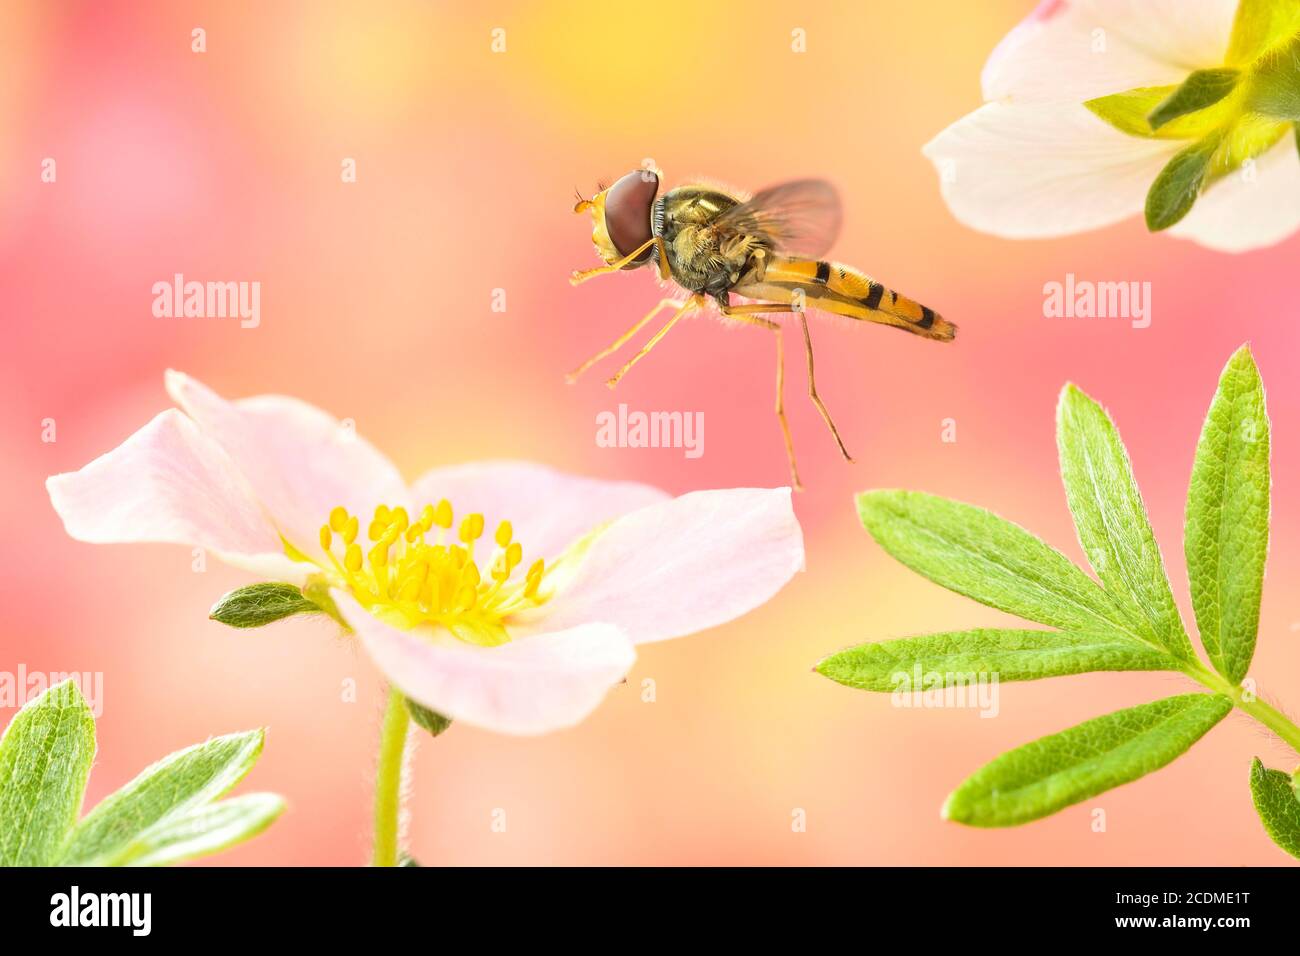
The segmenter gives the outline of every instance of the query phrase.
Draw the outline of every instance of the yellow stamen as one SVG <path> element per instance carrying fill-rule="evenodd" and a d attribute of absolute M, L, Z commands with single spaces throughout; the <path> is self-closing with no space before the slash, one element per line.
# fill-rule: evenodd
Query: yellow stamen
<path fill-rule="evenodd" d="M 481 559 L 490 573 L 485 576 L 473 548 L 484 535 L 485 519 L 481 513 L 470 513 L 455 526 L 453 508 L 446 499 L 422 506 L 413 522 L 404 506 L 377 505 L 368 524 L 367 537 L 374 544 L 366 552 L 358 542 L 359 518 L 341 507 L 334 508 L 320 531 L 320 544 L 328 556 L 328 566 L 321 564 L 334 586 L 346 589 L 368 610 L 407 628 L 428 624 L 445 627 L 463 640 L 493 645 L 508 639 L 506 626 L 513 614 L 544 603 L 550 596 L 540 591 L 546 570 L 543 560 L 534 560 L 521 580 L 515 571 L 523 564 L 523 550 L 509 521 L 500 521 L 493 536 L 496 552 Z M 442 533 L 454 527 L 458 543 L 443 543 Z M 342 539 L 342 561 L 331 548 Z M 436 527 L 439 531 L 432 541 L 424 537 Z"/>
<path fill-rule="evenodd" d="M 484 517 L 480 514 L 475 513 L 469 515 L 462 521 L 459 532 L 459 539 L 468 544 L 480 538 L 484 529 Z"/>
<path fill-rule="evenodd" d="M 328 521 L 330 529 L 335 532 L 342 532 L 348 521 L 349 515 L 345 508 L 338 506 L 331 510 Z"/>

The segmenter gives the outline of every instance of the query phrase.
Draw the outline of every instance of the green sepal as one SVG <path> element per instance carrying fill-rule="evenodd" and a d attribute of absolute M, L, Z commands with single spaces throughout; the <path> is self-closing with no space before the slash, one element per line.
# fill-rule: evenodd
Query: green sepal
<path fill-rule="evenodd" d="M 1219 134 L 1212 134 L 1178 152 L 1161 171 L 1150 188 L 1145 201 L 1145 219 L 1149 230 L 1153 232 L 1164 231 L 1179 222 L 1190 212 L 1206 183 L 1213 158 L 1221 140 Z"/>
<path fill-rule="evenodd" d="M 1256 69 L 1251 87 L 1248 105 L 1252 111 L 1273 119 L 1292 121 L 1300 120 L 1300 34 L 1297 34 L 1291 41 L 1262 60 Z"/>
<path fill-rule="evenodd" d="M 300 613 L 323 613 L 324 609 L 320 605 L 306 597 L 300 588 L 292 584 L 275 582 L 262 582 L 233 590 L 219 599 L 210 611 L 209 618 L 235 628 L 259 627 Z"/>
<path fill-rule="evenodd" d="M 413 721 L 433 736 L 437 737 L 447 730 L 452 724 L 452 719 L 444 716 L 434 711 L 424 707 L 413 701 L 408 696 L 405 700 L 407 708 Z"/>
<path fill-rule="evenodd" d="M 1293 0 L 1239 0 L 1229 41 L 1226 63 L 1230 66 L 1244 66 L 1250 64 L 1274 47 L 1300 31 L 1300 5 Z"/>
<path fill-rule="evenodd" d="M 316 575 L 309 579 L 302 589 L 302 595 L 315 604 L 319 610 L 327 614 L 346 630 L 350 631 L 351 629 L 338 610 L 337 605 L 330 593 L 330 582 L 322 575 Z"/>
<path fill-rule="evenodd" d="M 1149 114 L 1148 121 L 1152 130 L 1158 130 L 1173 120 L 1205 109 L 1221 101 L 1235 89 L 1241 78 L 1241 72 L 1231 67 L 1196 70 Z"/>
<path fill-rule="evenodd" d="M 1150 117 L 1166 102 L 1178 93 L 1180 85 L 1166 85 L 1154 87 L 1143 87 L 1088 100 L 1083 105 L 1100 118 L 1125 134 L 1149 139 L 1182 140 L 1199 139 L 1228 123 L 1237 98 L 1226 97 L 1199 110 L 1170 118 L 1157 129 L 1153 127 Z"/>

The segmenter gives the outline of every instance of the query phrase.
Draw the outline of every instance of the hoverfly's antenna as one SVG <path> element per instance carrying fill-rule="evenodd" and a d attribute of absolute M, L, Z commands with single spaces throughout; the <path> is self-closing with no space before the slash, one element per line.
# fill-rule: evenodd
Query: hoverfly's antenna
<path fill-rule="evenodd" d="M 584 197 L 582 195 L 579 189 L 575 185 L 575 195 L 578 200 L 573 209 L 574 213 L 580 213 L 591 207 L 592 202 Z"/>

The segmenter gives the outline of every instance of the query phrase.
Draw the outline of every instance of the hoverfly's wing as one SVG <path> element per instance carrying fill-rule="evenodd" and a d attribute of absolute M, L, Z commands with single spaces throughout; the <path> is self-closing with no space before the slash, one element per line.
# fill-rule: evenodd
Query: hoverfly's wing
<path fill-rule="evenodd" d="M 712 224 L 721 231 L 738 235 L 761 235 L 767 237 L 777 251 L 795 252 L 811 257 L 818 257 L 828 251 L 838 235 L 841 223 L 841 206 L 837 192 L 829 182 L 817 178 L 786 182 L 760 191 L 749 200 L 724 211 Z"/>

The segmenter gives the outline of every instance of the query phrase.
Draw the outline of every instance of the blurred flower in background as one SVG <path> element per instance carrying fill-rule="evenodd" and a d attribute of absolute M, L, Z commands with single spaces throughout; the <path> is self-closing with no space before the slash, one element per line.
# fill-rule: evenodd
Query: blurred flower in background
<path fill-rule="evenodd" d="M 1278 243 L 1300 228 L 1300 136 L 1295 133 L 1300 98 L 1300 4 L 1286 0 L 1047 0 L 999 43 L 982 71 L 983 105 L 936 136 L 923 150 L 939 171 L 943 195 L 957 219 L 976 229 L 1007 238 L 1038 238 L 1070 234 L 1106 226 L 1145 211 L 1148 226 L 1220 251 L 1238 252 Z"/>

